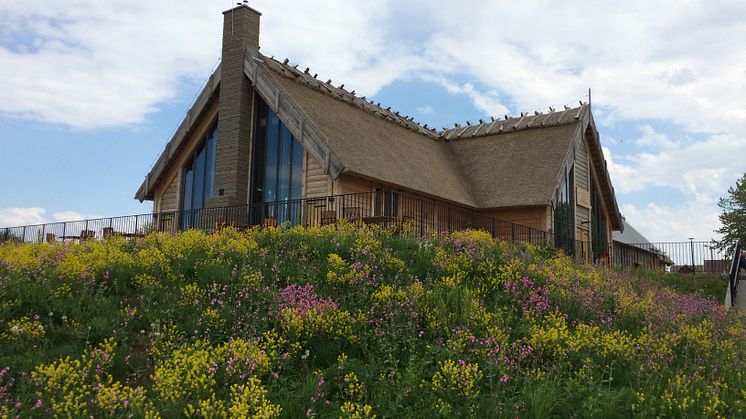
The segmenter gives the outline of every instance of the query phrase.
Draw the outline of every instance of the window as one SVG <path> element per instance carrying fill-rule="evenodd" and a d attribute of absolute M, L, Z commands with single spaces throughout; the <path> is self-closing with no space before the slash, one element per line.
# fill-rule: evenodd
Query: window
<path fill-rule="evenodd" d="M 375 194 L 375 216 L 395 217 L 398 216 L 399 208 L 399 196 L 395 191 L 380 189 L 376 189 Z"/>
<path fill-rule="evenodd" d="M 600 259 L 609 259 L 609 254 L 607 221 L 603 210 L 598 188 L 594 180 L 591 177 L 591 204 L 592 210 L 591 219 L 592 239 L 591 237 L 594 262 Z"/>
<path fill-rule="evenodd" d="M 185 167 L 184 173 L 182 193 L 182 204 L 181 208 L 184 210 L 196 210 L 204 208 L 208 199 L 213 195 L 214 185 L 215 166 L 217 135 L 217 124 L 209 131 L 196 151 Z M 186 213 L 182 222 L 182 228 L 191 228 L 195 226 L 196 222 L 196 213 Z"/>
<path fill-rule="evenodd" d="M 565 250 L 568 255 L 574 255 L 575 244 L 574 241 L 574 219 L 575 213 L 574 209 L 575 205 L 574 188 L 574 167 L 568 171 L 564 169 L 555 195 L 554 229 L 556 246 Z"/>
<path fill-rule="evenodd" d="M 304 149 L 279 119 L 275 112 L 258 96 L 256 97 L 255 128 L 253 144 L 252 183 L 251 203 L 254 209 L 253 214 L 255 224 L 263 223 L 270 219 L 274 223 L 289 222 L 294 225 L 300 223 L 300 203 L 288 201 L 302 198 Z"/>

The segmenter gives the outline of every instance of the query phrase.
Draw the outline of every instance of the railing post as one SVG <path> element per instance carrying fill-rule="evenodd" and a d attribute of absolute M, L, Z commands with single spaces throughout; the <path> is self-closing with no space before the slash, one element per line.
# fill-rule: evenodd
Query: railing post
<path fill-rule="evenodd" d="M 511 242 L 514 243 L 516 242 L 515 237 L 515 224 L 513 223 L 511 223 Z"/>
<path fill-rule="evenodd" d="M 423 237 L 424 235 L 424 224 L 423 226 L 424 218 L 424 201 L 420 199 L 419 222 L 419 237 Z"/>

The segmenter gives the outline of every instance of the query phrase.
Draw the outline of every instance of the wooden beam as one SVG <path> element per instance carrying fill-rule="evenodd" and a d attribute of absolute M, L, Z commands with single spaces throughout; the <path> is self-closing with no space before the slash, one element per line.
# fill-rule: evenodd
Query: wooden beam
<path fill-rule="evenodd" d="M 330 176 L 335 180 L 345 168 L 332 151 L 328 149 L 327 143 L 318 129 L 314 126 L 313 121 L 308 120 L 289 95 L 284 95 L 278 86 L 259 64 L 253 68 L 250 64 L 243 68 L 248 78 L 253 73 L 256 79 L 255 89 L 267 102 L 272 104 L 278 117 L 296 139 L 302 142 L 304 149 L 318 161 L 325 162 L 324 166 Z"/>

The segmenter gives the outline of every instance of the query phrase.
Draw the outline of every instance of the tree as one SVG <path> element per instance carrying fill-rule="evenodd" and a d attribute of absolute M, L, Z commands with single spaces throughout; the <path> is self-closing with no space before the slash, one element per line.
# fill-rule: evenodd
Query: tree
<path fill-rule="evenodd" d="M 729 253 L 733 251 L 736 242 L 741 241 L 743 245 L 746 245 L 746 172 L 742 177 L 736 181 L 736 185 L 729 188 L 727 196 L 720 198 L 718 205 L 723 211 L 719 217 L 722 227 L 714 231 L 722 235 L 722 239 L 716 244 L 719 248 Z"/>

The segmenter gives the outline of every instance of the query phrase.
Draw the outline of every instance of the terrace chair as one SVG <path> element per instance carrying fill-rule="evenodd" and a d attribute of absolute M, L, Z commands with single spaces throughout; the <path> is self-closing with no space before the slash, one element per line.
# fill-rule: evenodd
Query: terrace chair
<path fill-rule="evenodd" d="M 96 232 L 92 230 L 81 230 L 80 240 L 83 241 L 91 239 L 95 239 L 96 235 Z"/>
<path fill-rule="evenodd" d="M 321 226 L 326 225 L 333 224 L 335 223 L 337 219 L 335 210 L 323 210 L 321 213 Z"/>
<path fill-rule="evenodd" d="M 361 219 L 361 208 L 359 207 L 345 207 L 347 208 L 343 208 L 342 217 L 344 219 L 346 219 L 350 221 L 357 221 Z"/>

